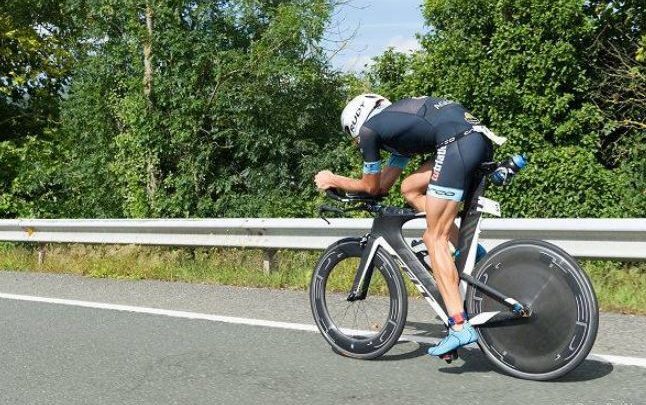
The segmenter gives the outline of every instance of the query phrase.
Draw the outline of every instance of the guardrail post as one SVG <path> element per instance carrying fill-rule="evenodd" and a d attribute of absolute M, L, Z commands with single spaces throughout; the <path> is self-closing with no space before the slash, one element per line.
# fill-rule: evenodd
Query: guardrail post
<path fill-rule="evenodd" d="M 37 255 L 37 261 L 39 266 L 43 265 L 45 259 L 46 251 L 46 247 L 45 243 L 40 243 L 38 248 Z"/>
<path fill-rule="evenodd" d="M 276 257 L 277 249 L 263 249 L 263 270 L 265 274 L 269 274 L 277 270 L 277 262 Z"/>

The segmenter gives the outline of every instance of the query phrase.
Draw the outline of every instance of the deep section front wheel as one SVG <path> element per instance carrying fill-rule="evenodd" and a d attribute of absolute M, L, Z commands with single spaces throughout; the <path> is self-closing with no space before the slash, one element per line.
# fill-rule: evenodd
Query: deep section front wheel
<path fill-rule="evenodd" d="M 598 326 L 598 308 L 595 293 L 587 276 L 574 259 L 558 247 L 543 241 L 519 240 L 504 243 L 492 250 L 478 265 L 474 273 L 476 279 L 531 308 L 531 317 L 483 325 L 477 330 L 480 336 L 479 345 L 487 357 L 496 367 L 515 377 L 536 380 L 547 380 L 560 377 L 578 366 L 588 355 L 595 340 Z M 467 309 L 471 316 L 481 313 L 499 311 L 508 312 L 509 308 L 475 287 L 469 286 L 466 296 Z"/>
<path fill-rule="evenodd" d="M 368 359 L 379 357 L 389 350 L 399 339 L 405 324 L 407 312 L 407 297 L 405 285 L 398 267 L 390 255 L 380 249 L 376 252 L 374 259 L 374 269 L 365 300 L 347 301 L 364 250 L 358 238 L 348 238 L 340 241 L 330 246 L 322 255 L 312 276 L 310 287 L 310 302 L 313 315 L 317 325 L 323 336 L 337 353 L 353 358 Z"/>

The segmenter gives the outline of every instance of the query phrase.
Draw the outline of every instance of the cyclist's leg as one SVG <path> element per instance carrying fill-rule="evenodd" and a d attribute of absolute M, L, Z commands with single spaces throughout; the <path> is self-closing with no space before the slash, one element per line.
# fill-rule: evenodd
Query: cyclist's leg
<path fill-rule="evenodd" d="M 458 287 L 458 275 L 454 260 L 448 247 L 450 229 L 458 212 L 459 202 L 428 196 L 426 200 L 426 210 L 427 228 L 423 238 L 428 250 L 434 275 L 436 280 L 438 289 L 443 299 L 449 315 L 463 313 L 463 306 Z"/>
<path fill-rule="evenodd" d="M 459 201 L 442 199 L 428 195 L 426 204 L 427 224 L 427 229 L 424 235 L 424 241 L 428 249 L 433 273 L 435 277 L 436 283 L 443 300 L 449 316 L 450 329 L 447 336 L 437 345 L 428 349 L 428 354 L 435 356 L 442 356 L 460 347 L 477 341 L 478 337 L 477 332 L 467 321 L 461 296 L 458 286 L 459 279 L 454 260 L 448 249 L 448 236 L 450 227 L 458 211 Z"/>
<path fill-rule="evenodd" d="M 431 178 L 433 164 L 433 160 L 428 160 L 419 167 L 419 168 L 404 179 L 401 184 L 401 192 L 406 200 L 416 211 L 421 212 L 425 211 L 426 197 L 426 190 Z"/>
<path fill-rule="evenodd" d="M 429 160 L 422 164 L 419 168 L 404 179 L 401 185 L 401 192 L 408 203 L 410 205 L 418 212 L 424 212 L 426 209 L 426 194 L 429 183 L 431 179 L 432 171 L 434 164 L 434 160 Z M 458 229 L 454 221 L 449 234 L 449 239 L 454 246 L 457 246 L 458 233 Z"/>
<path fill-rule="evenodd" d="M 439 149 L 433 174 L 427 192 L 426 205 L 427 229 L 423 238 L 431 257 L 432 267 L 438 288 L 448 312 L 452 326 L 449 330 L 449 335 L 439 344 L 429 350 L 429 354 L 440 355 L 477 340 L 477 333 L 465 318 L 464 309 L 458 286 L 459 279 L 454 261 L 448 249 L 448 231 L 458 212 L 459 203 L 463 200 L 465 192 L 468 188 L 473 171 L 482 161 L 486 160 L 490 150 L 484 137 L 476 134 L 462 139 Z"/>

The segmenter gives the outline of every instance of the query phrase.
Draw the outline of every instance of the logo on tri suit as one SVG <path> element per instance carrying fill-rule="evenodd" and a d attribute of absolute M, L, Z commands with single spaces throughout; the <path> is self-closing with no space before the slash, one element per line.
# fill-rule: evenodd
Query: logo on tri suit
<path fill-rule="evenodd" d="M 451 100 L 443 100 L 433 105 L 434 108 L 439 110 L 441 108 L 448 105 L 455 104 L 455 102 Z"/>
<path fill-rule="evenodd" d="M 439 190 L 435 188 L 431 188 L 430 191 L 436 195 L 445 196 L 451 197 L 456 195 L 456 193 L 451 191 L 441 190 Z"/>
<path fill-rule="evenodd" d="M 438 148 L 432 175 L 431 179 L 436 182 L 439 178 L 443 165 L 446 155 L 446 150 L 447 146 L 445 145 Z"/>
<path fill-rule="evenodd" d="M 480 123 L 480 120 L 475 117 L 470 113 L 469 112 L 465 112 L 464 116 L 464 120 L 468 123 L 472 125 L 476 125 Z"/>

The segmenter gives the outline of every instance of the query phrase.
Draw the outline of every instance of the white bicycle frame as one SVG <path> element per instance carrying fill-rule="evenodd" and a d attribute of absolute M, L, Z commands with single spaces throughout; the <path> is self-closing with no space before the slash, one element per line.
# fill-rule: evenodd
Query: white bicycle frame
<path fill-rule="evenodd" d="M 371 242 L 370 251 L 361 271 L 358 286 L 362 286 L 370 270 L 377 249 L 381 248 L 397 260 L 404 271 L 443 323 L 448 326 L 448 316 L 443 307 L 438 301 L 437 286 L 431 275 L 425 270 L 421 273 L 419 268 L 413 270 L 413 266 L 422 266 L 408 244 L 405 244 L 406 252 L 398 239 L 398 247 L 393 247 L 384 236 L 378 236 Z M 500 207 L 498 203 L 479 195 L 477 202 L 477 208 L 478 216 L 468 250 L 468 254 L 462 274 L 470 277 L 474 269 L 478 242 L 481 229 L 481 214 L 486 213 L 500 217 Z M 480 325 L 485 323 L 502 311 L 480 313 L 469 320 L 472 325 Z M 459 287 L 461 296 L 464 301 L 468 283 L 462 278 Z M 512 298 L 506 298 L 505 302 L 511 305 L 519 303 Z M 424 281 L 419 279 L 421 274 L 427 274 Z M 425 217 L 424 212 L 415 217 Z M 432 292 L 428 284 L 433 288 Z"/>

